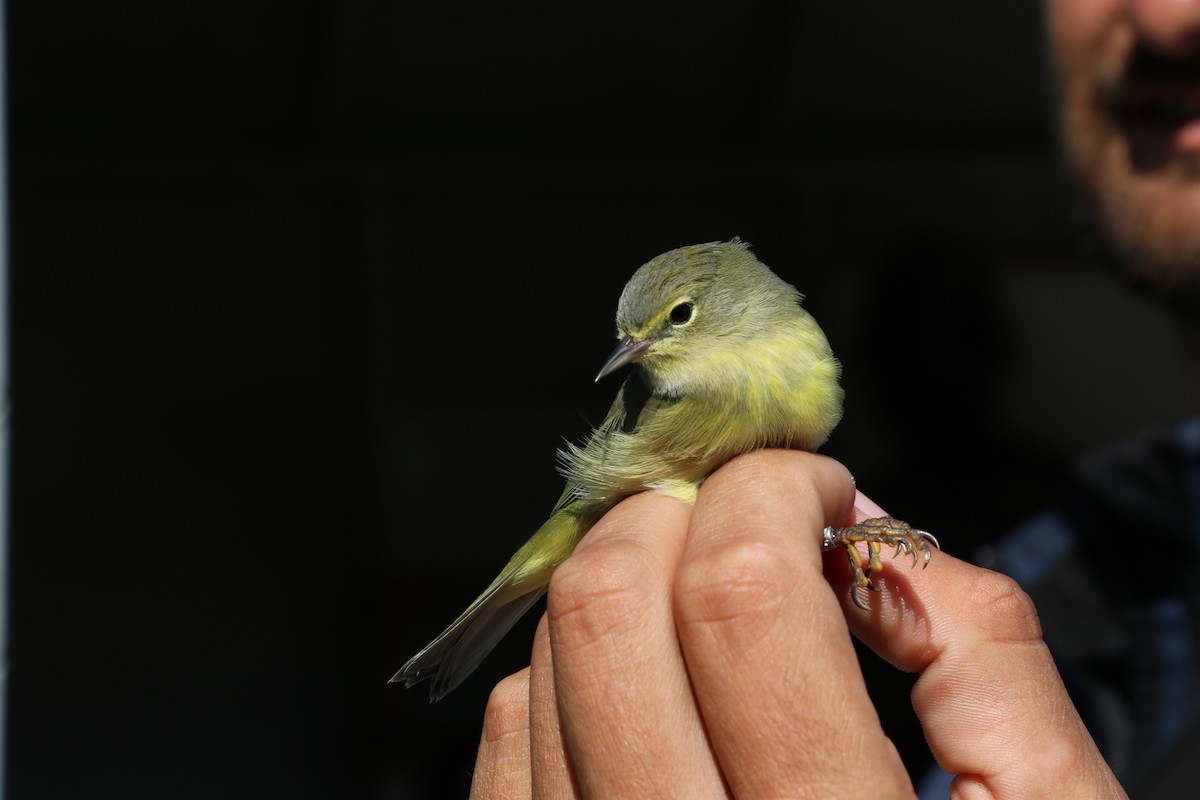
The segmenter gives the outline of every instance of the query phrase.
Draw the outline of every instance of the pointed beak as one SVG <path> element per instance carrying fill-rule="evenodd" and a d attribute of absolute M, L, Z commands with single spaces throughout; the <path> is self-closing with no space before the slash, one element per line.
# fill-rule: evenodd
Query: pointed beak
<path fill-rule="evenodd" d="M 603 365 L 595 379 L 596 382 L 625 365 L 636 361 L 642 357 L 652 343 L 653 339 L 639 341 L 628 335 L 619 344 Z"/>

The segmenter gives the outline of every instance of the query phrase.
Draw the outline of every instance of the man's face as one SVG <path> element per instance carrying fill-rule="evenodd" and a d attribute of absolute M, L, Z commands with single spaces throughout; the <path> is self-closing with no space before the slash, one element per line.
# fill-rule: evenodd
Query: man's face
<path fill-rule="evenodd" d="M 1200 295 L 1200 0 L 1048 0 L 1049 29 L 1059 81 L 1063 135 L 1070 163 L 1094 201 L 1112 240 L 1137 274 L 1170 291 L 1188 289 Z"/>

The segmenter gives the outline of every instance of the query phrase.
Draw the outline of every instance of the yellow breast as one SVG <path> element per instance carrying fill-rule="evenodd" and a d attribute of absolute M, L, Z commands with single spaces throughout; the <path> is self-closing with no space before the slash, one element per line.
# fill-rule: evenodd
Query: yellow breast
<path fill-rule="evenodd" d="M 838 383 L 840 368 L 819 328 L 805 315 L 808 322 L 735 343 L 719 342 L 694 356 L 694 363 L 675 367 L 692 370 L 689 393 L 674 399 L 655 396 L 637 371 L 627 379 L 606 419 L 582 448 L 570 445 L 560 454 L 569 497 L 582 498 L 602 513 L 625 496 L 648 488 L 691 501 L 701 480 L 726 461 L 742 453 L 766 446 L 816 450 L 827 438 L 841 416 L 842 391 Z"/>

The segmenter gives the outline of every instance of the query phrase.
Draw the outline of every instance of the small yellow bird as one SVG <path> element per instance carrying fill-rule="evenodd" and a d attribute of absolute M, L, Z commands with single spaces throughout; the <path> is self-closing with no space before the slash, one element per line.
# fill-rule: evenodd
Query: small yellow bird
<path fill-rule="evenodd" d="M 623 498 L 650 488 L 692 504 L 705 477 L 737 455 L 768 446 L 814 451 L 824 443 L 841 416 L 843 392 L 838 383 L 840 368 L 820 327 L 801 305 L 802 295 L 757 260 L 746 243 L 736 239 L 678 248 L 658 256 L 638 269 L 621 293 L 616 319 L 619 345 L 598 373 L 597 381 L 625 365 L 634 364 L 605 419 L 581 447 L 568 443 L 559 455 L 566 486 L 549 519 L 521 547 L 487 589 L 451 625 L 396 672 L 389 682 L 405 682 L 407 687 L 432 679 L 431 700 L 439 700 L 463 681 L 545 591 L 555 567 L 564 561 L 590 527 Z M 855 576 L 853 598 L 864 609 L 860 588 L 875 588 L 869 577 L 883 568 L 878 555 L 884 543 L 913 556 L 922 551 L 927 564 L 935 538 L 896 519 L 878 518 L 847 527 L 825 529 L 823 548 L 846 547 Z M 867 542 L 869 558 L 865 571 L 855 542 Z"/>

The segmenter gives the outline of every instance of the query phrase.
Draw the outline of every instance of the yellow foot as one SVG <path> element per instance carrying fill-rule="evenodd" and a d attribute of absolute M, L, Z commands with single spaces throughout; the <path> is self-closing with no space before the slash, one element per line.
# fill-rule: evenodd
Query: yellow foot
<path fill-rule="evenodd" d="M 889 517 L 880 517 L 863 520 L 851 526 L 836 528 L 831 526 L 824 529 L 822 549 L 827 551 L 841 545 L 847 552 L 853 572 L 852 598 L 856 605 L 865 610 L 870 610 L 863 598 L 862 589 L 879 591 L 871 579 L 883 569 L 880 554 L 883 544 L 896 548 L 893 557 L 903 552 L 912 556 L 914 567 L 918 561 L 917 551 L 923 553 L 925 567 L 930 560 L 933 548 L 941 549 L 937 539 L 930 533 L 912 528 L 908 523 Z M 867 542 L 869 558 L 865 570 L 860 552 L 856 546 L 857 542 Z"/>

